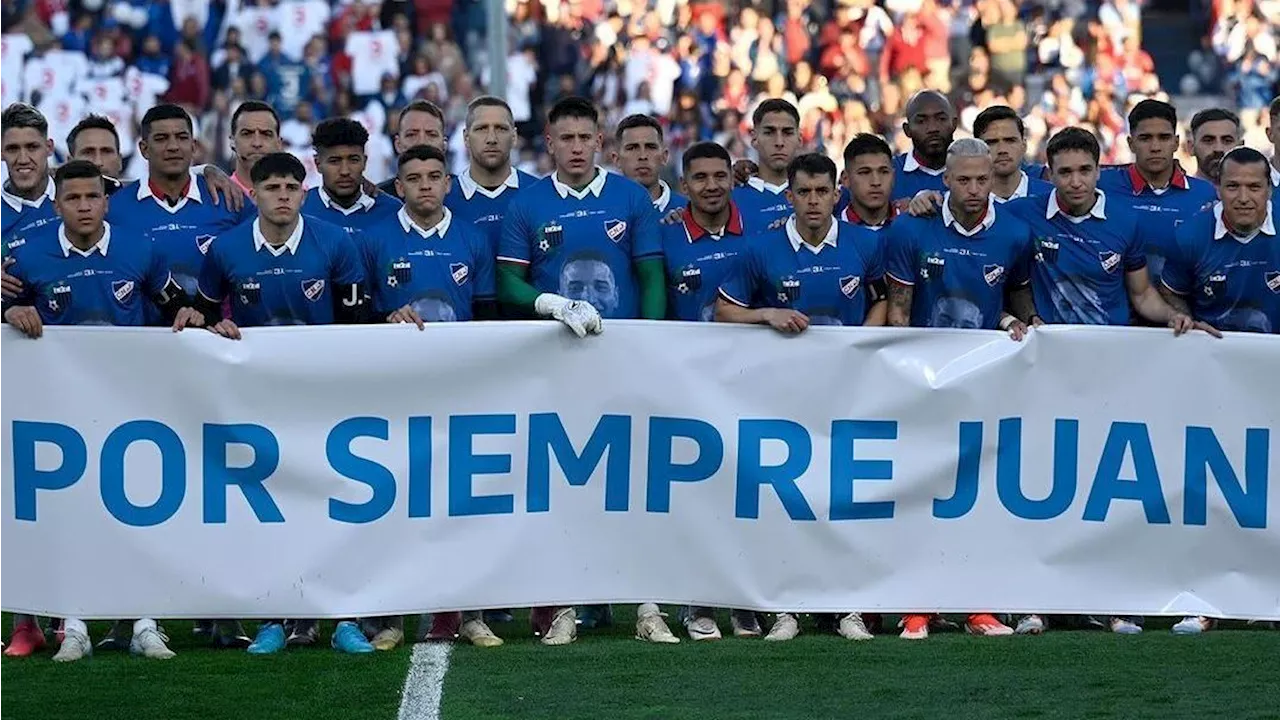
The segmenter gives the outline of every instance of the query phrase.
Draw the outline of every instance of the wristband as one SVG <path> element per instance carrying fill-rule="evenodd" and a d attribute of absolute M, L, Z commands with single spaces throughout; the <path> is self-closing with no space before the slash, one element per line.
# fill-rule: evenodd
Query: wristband
<path fill-rule="evenodd" d="M 1012 315 L 1006 315 L 1001 320 L 998 326 L 1000 330 L 1005 331 L 1009 330 L 1014 323 L 1018 322 L 1017 318 Z"/>

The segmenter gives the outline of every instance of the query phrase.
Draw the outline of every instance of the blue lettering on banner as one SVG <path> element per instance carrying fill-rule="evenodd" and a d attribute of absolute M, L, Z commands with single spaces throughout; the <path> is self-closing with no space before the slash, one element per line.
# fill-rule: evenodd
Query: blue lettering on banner
<path fill-rule="evenodd" d="M 954 519 L 962 517 L 972 510 L 977 500 L 983 445 L 983 422 L 967 421 L 959 424 L 958 456 L 955 491 L 951 497 L 946 499 L 934 499 L 933 504 L 933 517 L 941 519 Z"/>
<path fill-rule="evenodd" d="M 203 521 L 208 524 L 226 523 L 228 486 L 237 485 L 259 522 L 268 523 L 284 522 L 284 517 L 264 484 L 279 467 L 280 449 L 276 436 L 268 428 L 255 424 L 204 424 L 203 429 L 203 444 L 202 469 L 204 502 Z M 227 464 L 227 447 L 232 444 L 246 445 L 254 450 L 253 460 L 248 466 L 232 468 Z"/>
<path fill-rule="evenodd" d="M 179 435 L 169 426 L 150 420 L 135 420 L 121 425 L 109 434 L 103 444 L 100 461 L 100 492 L 103 503 L 110 514 L 124 524 L 137 527 L 155 526 L 171 518 L 181 506 L 186 490 L 185 451 Z M 159 450 L 161 461 L 161 493 L 151 506 L 137 506 L 129 500 L 125 491 L 125 455 L 132 444 L 143 441 L 152 443 Z"/>
<path fill-rule="evenodd" d="M 1170 520 L 1147 427 L 1144 423 L 1113 422 L 1108 435 L 1083 515 L 1085 521 L 1104 522 L 1113 499 L 1141 501 L 1148 524 L 1169 524 Z M 1119 478 L 1126 454 L 1132 452 L 1135 471 L 1134 480 Z"/>
<path fill-rule="evenodd" d="M 1251 428 L 1246 431 L 1245 454 L 1245 481 L 1243 486 L 1212 430 L 1205 427 L 1187 427 L 1186 432 L 1185 452 L 1184 525 L 1206 525 L 1207 473 L 1211 471 L 1237 523 L 1243 528 L 1266 529 L 1269 452 L 1269 430 L 1264 428 Z"/>
<path fill-rule="evenodd" d="M 854 482 L 859 481 L 891 481 L 893 477 L 892 460 L 864 460 L 855 458 L 854 446 L 856 440 L 896 440 L 898 435 L 898 423 L 893 421 L 838 420 L 832 423 L 831 470 L 830 474 L 831 490 L 830 517 L 832 521 L 842 520 L 891 519 L 895 513 L 893 501 L 859 502 L 854 501 Z"/>
<path fill-rule="evenodd" d="M 340 475 L 368 486 L 372 492 L 371 498 L 363 504 L 353 504 L 333 498 L 329 498 L 329 517 L 336 521 L 357 524 L 372 522 L 384 516 L 394 505 L 396 494 L 396 480 L 392 472 L 379 463 L 353 454 L 349 445 L 358 437 L 369 437 L 384 441 L 388 440 L 390 435 L 389 423 L 386 419 L 373 417 L 355 417 L 342 421 L 331 430 L 326 441 L 326 457 L 332 469 Z"/>
<path fill-rule="evenodd" d="M 631 453 L 631 417 L 622 415 L 602 415 L 581 453 L 576 453 L 558 413 L 539 413 L 530 416 L 528 439 L 528 464 L 526 498 L 527 512 L 548 512 L 550 507 L 550 465 L 552 454 L 570 486 L 579 487 L 586 485 L 607 452 L 608 458 L 605 470 L 605 511 L 610 512 L 626 512 L 629 508 L 629 486 Z"/>
<path fill-rule="evenodd" d="M 431 516 L 432 458 L 432 418 L 428 416 L 409 417 L 408 426 L 409 460 L 408 493 L 408 518 L 425 518 Z"/>
<path fill-rule="evenodd" d="M 1079 432 L 1079 422 L 1075 420 L 1059 419 L 1055 421 L 1052 485 L 1048 496 L 1041 500 L 1031 500 L 1022 492 L 1021 473 L 1021 448 L 1022 418 L 1006 418 L 999 421 L 996 485 L 998 497 L 1002 505 L 1015 517 L 1030 520 L 1046 520 L 1055 518 L 1066 512 L 1075 498 L 1077 481 Z"/>
<path fill-rule="evenodd" d="M 654 417 L 650 420 L 646 511 L 657 513 L 666 513 L 670 511 L 671 487 L 672 482 L 699 482 L 712 478 L 722 465 L 724 453 L 723 439 L 713 425 L 700 420 L 681 418 Z M 671 457 L 674 441 L 678 437 L 690 439 L 698 446 L 698 456 L 694 462 L 686 464 L 674 464 Z"/>
<path fill-rule="evenodd" d="M 15 495 L 15 518 L 19 520 L 37 521 L 37 490 L 55 491 L 66 489 L 74 485 L 83 475 L 87 467 L 87 448 L 83 437 L 73 428 L 57 423 L 14 421 L 12 427 L 12 437 Z M 52 470 L 39 470 L 36 466 L 36 448 L 39 443 L 53 444 L 60 449 L 61 461 L 58 467 Z"/>
<path fill-rule="evenodd" d="M 759 519 L 760 489 L 765 485 L 771 485 L 791 520 L 816 520 L 814 513 L 796 483 L 809 467 L 812 454 L 812 440 L 806 429 L 794 421 L 777 419 L 739 420 L 738 472 L 736 486 L 735 517 L 742 519 Z M 764 466 L 761 458 L 762 442 L 767 439 L 782 441 L 788 448 L 787 460 L 780 465 Z"/>
<path fill-rule="evenodd" d="M 516 416 L 512 414 L 497 415 L 458 415 L 450 417 L 449 434 L 449 476 L 449 516 L 498 515 L 514 513 L 514 496 L 510 494 L 492 495 L 474 495 L 472 483 L 475 475 L 510 474 L 512 467 L 511 455 L 507 454 L 475 455 L 472 440 L 477 435 L 510 435 L 516 432 Z"/>

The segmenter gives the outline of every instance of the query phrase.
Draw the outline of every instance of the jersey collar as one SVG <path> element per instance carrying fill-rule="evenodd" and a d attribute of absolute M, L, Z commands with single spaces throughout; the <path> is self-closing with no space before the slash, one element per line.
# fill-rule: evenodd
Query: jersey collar
<path fill-rule="evenodd" d="M 671 201 L 672 193 L 670 186 L 665 181 L 659 180 L 659 184 L 662 188 L 661 193 L 657 199 L 652 202 L 654 206 L 660 213 L 665 213 Z"/>
<path fill-rule="evenodd" d="M 748 179 L 747 184 L 754 189 L 760 192 L 767 192 L 776 195 L 780 195 L 788 189 L 789 183 L 785 182 L 780 185 L 771 184 L 756 176 L 753 176 Z"/>
<path fill-rule="evenodd" d="M 1171 188 L 1185 190 L 1189 188 L 1189 179 L 1179 164 L 1175 160 L 1173 172 L 1169 185 L 1164 188 L 1154 188 L 1142 177 L 1135 162 L 1129 165 L 1127 171 L 1129 180 L 1134 193 L 1139 194 L 1149 189 L 1157 194 Z"/>
<path fill-rule="evenodd" d="M 743 224 L 740 212 L 736 204 L 731 201 L 729 204 L 730 212 L 726 225 L 717 236 L 697 223 L 692 214 L 692 206 L 686 206 L 681 213 L 681 217 L 689 242 L 692 243 L 707 237 L 718 240 L 727 234 L 742 236 L 744 232 Z"/>
<path fill-rule="evenodd" d="M 995 221 L 995 203 L 989 194 L 987 207 L 978 225 L 971 230 L 963 227 L 954 216 L 949 205 L 950 192 L 944 195 L 941 211 L 944 227 L 950 227 L 955 231 L 966 237 L 972 237 L 992 227 Z"/>
<path fill-rule="evenodd" d="M 268 243 L 260 228 L 260 218 L 253 221 L 252 229 L 255 251 L 260 251 L 265 247 L 277 258 L 287 251 L 291 254 L 296 254 L 304 229 L 304 218 L 300 215 L 294 230 L 282 245 L 274 246 Z"/>
<path fill-rule="evenodd" d="M 1091 217 L 1100 220 L 1106 220 L 1105 210 L 1106 196 L 1102 190 L 1096 190 L 1096 200 L 1088 215 L 1079 217 L 1069 215 L 1061 210 L 1055 189 L 1049 193 L 1045 218 L 1050 219 L 1059 214 L 1075 223 L 1079 223 Z"/>
<path fill-rule="evenodd" d="M 1243 244 L 1247 244 L 1260 233 L 1274 237 L 1277 233 L 1273 214 L 1274 208 L 1272 203 L 1268 201 L 1267 213 L 1263 223 L 1259 228 L 1246 237 L 1242 237 L 1230 231 L 1223 219 L 1223 203 L 1219 201 L 1214 203 L 1213 210 L 1215 219 L 1214 240 L 1221 240 L 1228 235 Z"/>
<path fill-rule="evenodd" d="M 405 208 L 401 207 L 398 212 L 397 216 L 404 231 L 408 232 L 413 231 L 424 239 L 434 236 L 444 238 L 451 224 L 452 214 L 448 207 L 443 207 L 443 217 L 434 227 L 427 229 L 422 228 L 410 218 Z"/>
<path fill-rule="evenodd" d="M 58 238 L 64 257 L 69 257 L 72 252 L 86 258 L 90 256 L 97 250 L 104 258 L 107 254 L 111 237 L 111 228 L 109 223 L 104 222 L 104 233 L 98 242 L 87 250 L 82 250 L 72 244 L 66 234 L 64 223 L 59 223 Z"/>
<path fill-rule="evenodd" d="M 513 167 L 505 180 L 491 191 L 479 184 L 472 178 L 469 166 L 465 171 L 457 176 L 457 182 L 460 190 L 465 200 L 471 200 L 474 194 L 478 192 L 487 198 L 494 199 L 502 195 L 507 188 L 519 189 L 519 180 L 518 171 Z"/>
<path fill-rule="evenodd" d="M 26 207 L 38 208 L 42 206 L 46 200 L 50 200 L 54 197 L 56 190 L 53 179 L 49 178 L 46 188 L 44 193 L 35 200 L 29 200 L 15 194 L 10 193 L 7 189 L 3 190 L 3 201 L 11 207 L 14 211 L 20 212 Z"/>
<path fill-rule="evenodd" d="M 580 200 L 585 199 L 589 194 L 599 198 L 606 182 L 608 171 L 601 166 L 595 165 L 596 176 L 587 186 L 580 191 L 576 190 L 562 183 L 558 177 L 558 171 L 551 175 L 553 186 L 563 200 L 570 196 Z"/>
<path fill-rule="evenodd" d="M 796 223 L 796 217 L 792 214 L 785 223 L 785 231 L 794 251 L 798 252 L 802 246 L 807 248 L 816 255 L 820 252 L 824 246 L 836 247 L 838 235 L 838 222 L 833 218 L 828 230 L 822 242 L 817 247 L 806 243 L 799 233 Z"/>
<path fill-rule="evenodd" d="M 921 164 L 914 151 L 905 154 L 903 170 L 908 173 L 920 171 L 932 176 L 941 176 L 944 172 L 946 168 L 932 169 Z"/>
<path fill-rule="evenodd" d="M 1278 169 L 1273 165 L 1269 165 L 1270 177 L 1272 186 L 1280 188 L 1280 169 Z"/>
<path fill-rule="evenodd" d="M 202 204 L 202 196 L 199 188 L 198 179 L 192 174 L 189 178 L 189 182 L 183 197 L 179 202 L 172 206 L 155 196 L 152 189 L 149 176 L 139 180 L 137 195 L 139 201 L 149 198 L 154 198 L 157 205 L 170 213 L 175 213 L 186 205 L 188 201 L 194 201 Z"/>
<path fill-rule="evenodd" d="M 1003 204 L 1012 200 L 1023 198 L 1028 196 L 1029 192 L 1029 177 L 1025 171 L 1019 171 L 1021 176 L 1019 184 L 1011 195 L 1007 198 L 1001 198 L 993 192 L 992 197 L 995 203 Z"/>
<path fill-rule="evenodd" d="M 318 187 L 317 192 L 318 196 L 325 207 L 329 209 L 338 211 L 346 217 L 357 212 L 366 211 L 374 207 L 376 201 L 361 189 L 357 200 L 349 207 L 344 207 L 335 203 L 332 198 L 323 187 Z"/>
<path fill-rule="evenodd" d="M 873 230 L 880 230 L 889 225 L 898 213 L 897 208 L 893 203 L 889 203 L 889 212 L 884 222 L 874 225 L 868 223 L 857 214 L 851 202 L 841 213 L 840 219 L 851 224 L 861 226 Z"/>

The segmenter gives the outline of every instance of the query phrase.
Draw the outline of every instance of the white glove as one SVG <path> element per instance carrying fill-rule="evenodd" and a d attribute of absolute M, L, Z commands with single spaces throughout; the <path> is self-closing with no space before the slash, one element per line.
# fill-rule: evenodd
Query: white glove
<path fill-rule="evenodd" d="M 539 316 L 553 318 L 565 324 L 580 338 L 589 334 L 600 334 L 603 330 L 602 318 L 594 306 L 584 301 L 573 300 L 551 293 L 543 293 L 535 299 L 534 310 Z"/>

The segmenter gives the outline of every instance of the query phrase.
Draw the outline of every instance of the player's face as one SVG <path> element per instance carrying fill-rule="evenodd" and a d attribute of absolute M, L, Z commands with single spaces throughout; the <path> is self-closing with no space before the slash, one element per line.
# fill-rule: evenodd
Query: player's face
<path fill-rule="evenodd" d="M 946 103 L 942 99 L 929 96 L 919 99 L 914 108 L 914 112 L 903 125 L 904 133 L 911 139 L 914 149 L 928 156 L 941 156 L 952 142 L 956 128 L 957 120 Z"/>
<path fill-rule="evenodd" d="M 869 153 L 855 156 L 852 160 L 852 164 L 846 168 L 846 182 L 852 198 L 861 207 L 869 210 L 878 211 L 887 205 L 892 192 L 894 173 L 890 157 L 879 153 Z"/>
<path fill-rule="evenodd" d="M 684 175 L 683 185 L 690 202 L 700 212 L 710 215 L 714 215 L 724 210 L 728 203 L 732 189 L 732 177 L 730 165 L 720 158 L 699 158 L 690 162 L 689 171 Z"/>
<path fill-rule="evenodd" d="M 981 139 L 986 142 L 991 151 L 992 157 L 993 173 L 998 177 L 1009 177 L 1021 171 L 1021 164 L 1026 154 L 1026 140 L 1018 130 L 1017 123 L 1013 120 L 996 120 L 988 125 Z"/>
<path fill-rule="evenodd" d="M 1192 140 L 1192 154 L 1196 157 L 1198 170 L 1207 177 L 1217 179 L 1219 171 L 1219 165 L 1225 153 L 1242 143 L 1240 128 L 1234 123 L 1228 120 L 1206 122 L 1201 125 L 1194 134 Z"/>
<path fill-rule="evenodd" d="M 240 163 L 249 168 L 258 160 L 266 154 L 281 151 L 281 143 L 278 126 L 273 116 L 269 112 L 260 111 L 242 113 L 232 134 L 233 148 Z"/>
<path fill-rule="evenodd" d="M 139 150 L 148 161 L 149 168 L 152 173 L 163 176 L 176 176 L 188 173 L 191 166 L 194 153 L 194 141 L 191 128 L 187 121 L 180 119 L 167 119 L 153 122 L 150 127 L 150 134 L 139 142 Z"/>
<path fill-rule="evenodd" d="M 657 130 L 650 127 L 638 127 L 625 130 L 619 142 L 619 149 L 616 155 L 616 163 L 624 175 L 649 189 L 659 182 L 659 173 L 669 160 L 669 152 L 664 146 Z"/>
<path fill-rule="evenodd" d="M 797 172 L 788 189 L 787 194 L 795 212 L 798 225 L 812 231 L 821 230 L 831 218 L 838 198 L 834 178 L 826 174 L 811 175 L 805 172 Z"/>
<path fill-rule="evenodd" d="M 603 314 L 607 315 L 616 310 L 618 303 L 618 292 L 613 272 L 607 264 L 598 260 L 580 259 L 566 264 L 562 272 L 562 291 L 567 298 L 588 302 Z"/>
<path fill-rule="evenodd" d="M 298 218 L 305 194 L 302 186 L 302 182 L 291 176 L 277 176 L 267 178 L 253 187 L 253 199 L 257 203 L 261 217 L 274 224 L 281 226 L 291 225 Z"/>
<path fill-rule="evenodd" d="M 792 116 L 784 112 L 772 112 L 763 116 L 759 125 L 751 131 L 751 146 L 756 149 L 761 163 L 775 173 L 785 173 L 789 164 L 799 152 L 801 143 L 798 125 Z"/>
<path fill-rule="evenodd" d="M 343 199 L 352 198 L 359 194 L 367 159 L 363 148 L 358 146 L 340 146 L 327 149 L 321 154 L 317 168 L 321 175 L 323 187 L 329 195 Z"/>
<path fill-rule="evenodd" d="M 1222 164 L 1219 182 L 1219 194 L 1223 207 L 1223 221 L 1235 231 L 1245 233 L 1260 227 L 1265 220 L 1271 189 L 1269 171 L 1265 163 L 1241 163 L 1229 161 Z"/>
<path fill-rule="evenodd" d="M 953 206 L 957 203 L 968 213 L 979 213 L 988 205 L 993 175 L 993 163 L 990 157 L 957 157 L 948 161 L 943 180 L 951 194 Z"/>
<path fill-rule="evenodd" d="M 101 228 L 107 211 L 107 200 L 102 180 L 98 178 L 78 178 L 63 181 L 55 197 L 55 209 L 69 230 L 82 236 L 89 236 Z"/>
<path fill-rule="evenodd" d="M 475 109 L 470 127 L 464 129 L 464 138 L 471 162 L 489 171 L 499 170 L 509 164 L 515 137 L 514 125 L 511 115 L 502 107 L 483 106 Z"/>
<path fill-rule="evenodd" d="M 1078 208 L 1091 207 L 1094 200 L 1099 171 L 1097 163 L 1086 150 L 1064 150 L 1050 158 L 1050 178 L 1060 198 L 1069 206 Z"/>
<path fill-rule="evenodd" d="M 75 147 L 71 149 L 73 158 L 86 160 L 98 166 L 105 175 L 115 178 L 119 178 L 122 171 L 122 160 L 115 136 L 105 129 L 91 128 L 81 131 L 76 137 Z"/>
<path fill-rule="evenodd" d="M 559 173 L 579 176 L 587 174 L 593 166 L 603 139 L 596 123 L 586 118 L 564 117 L 548 128 L 547 140 L 556 169 Z"/>
<path fill-rule="evenodd" d="M 1135 157 L 1135 161 L 1139 169 L 1149 174 L 1156 174 L 1168 171 L 1173 162 L 1178 143 L 1178 138 L 1174 126 L 1164 119 L 1152 118 L 1140 121 L 1131 133 L 1128 140 L 1129 146 Z"/>
<path fill-rule="evenodd" d="M 421 217 L 431 215 L 439 210 L 448 191 L 450 181 L 447 170 L 439 160 L 412 160 L 399 168 L 397 179 L 397 187 L 410 211 Z"/>
<path fill-rule="evenodd" d="M 48 181 L 48 159 L 52 151 L 52 141 L 33 128 L 11 128 L 3 133 L 3 139 L 0 143 L 3 159 L 9 169 L 10 181 L 17 192 L 24 195 L 34 192 L 38 188 L 46 188 Z"/>
<path fill-rule="evenodd" d="M 413 147 L 421 145 L 430 145 L 445 151 L 445 140 L 442 121 L 432 114 L 424 111 L 412 111 L 405 114 L 400 123 L 399 129 L 394 142 L 396 153 L 402 153 Z"/>

